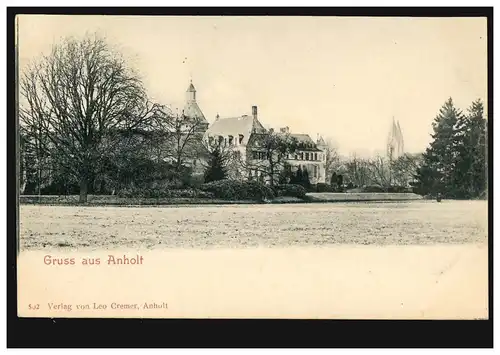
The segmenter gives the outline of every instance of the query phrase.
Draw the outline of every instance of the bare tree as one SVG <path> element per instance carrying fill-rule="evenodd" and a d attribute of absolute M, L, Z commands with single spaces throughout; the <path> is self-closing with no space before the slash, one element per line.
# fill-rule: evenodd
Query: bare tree
<path fill-rule="evenodd" d="M 184 112 L 180 113 L 174 113 L 169 107 L 161 106 L 161 114 L 155 115 L 154 125 L 154 129 L 157 133 L 156 138 L 153 142 L 156 155 L 159 159 L 171 161 L 178 173 L 184 166 L 191 163 L 208 152 L 206 147 L 202 143 L 203 134 L 206 127 L 206 123 L 202 118 L 185 116 Z"/>
<path fill-rule="evenodd" d="M 358 187 L 361 187 L 370 184 L 371 180 L 371 174 L 368 160 L 360 158 L 354 153 L 352 156 L 340 162 L 340 166 L 338 170 L 344 177 L 344 182 L 349 182 Z"/>
<path fill-rule="evenodd" d="M 409 153 L 403 155 L 392 161 L 391 168 L 392 173 L 393 183 L 399 186 L 407 186 L 413 181 L 418 169 L 421 165 L 423 160 L 423 154 L 407 154 Z"/>
<path fill-rule="evenodd" d="M 374 158 L 368 160 L 368 164 L 370 173 L 370 183 L 381 187 L 387 189 L 392 185 L 391 166 L 389 160 L 381 156 L 377 156 Z"/>
<path fill-rule="evenodd" d="M 260 173 L 264 177 L 268 177 L 270 185 L 273 186 L 275 181 L 279 179 L 279 176 L 285 168 L 287 159 L 295 152 L 298 147 L 298 140 L 287 133 L 283 133 L 270 132 L 266 133 L 253 133 L 247 145 L 246 159 L 241 159 L 241 166 L 251 174 L 252 171 Z"/>
<path fill-rule="evenodd" d="M 326 144 L 325 153 L 325 172 L 327 179 L 325 180 L 329 182 L 332 175 L 335 172 L 341 167 L 341 163 L 339 154 L 336 145 L 332 139 L 327 139 Z"/>
<path fill-rule="evenodd" d="M 20 110 L 20 123 L 29 131 L 37 131 L 47 139 L 41 141 L 41 149 L 50 156 L 51 160 L 64 167 L 80 182 L 80 202 L 87 202 L 89 178 L 100 171 L 103 157 L 117 146 L 131 130 L 147 128 L 158 107 L 149 102 L 140 79 L 126 64 L 123 58 L 111 48 L 104 38 L 94 35 L 80 40 L 69 38 L 54 46 L 50 54 L 42 57 L 35 63 L 28 67 L 21 78 L 20 89 L 22 106 Z"/>

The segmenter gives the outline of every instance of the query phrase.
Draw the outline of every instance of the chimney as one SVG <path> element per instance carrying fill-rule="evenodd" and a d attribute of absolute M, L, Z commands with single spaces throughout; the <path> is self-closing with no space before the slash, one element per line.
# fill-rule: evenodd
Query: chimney
<path fill-rule="evenodd" d="M 280 132 L 283 133 L 289 133 L 289 127 L 288 126 L 280 128 Z"/>
<path fill-rule="evenodd" d="M 253 119 L 256 120 L 257 120 L 257 106 L 252 106 L 252 111 Z"/>

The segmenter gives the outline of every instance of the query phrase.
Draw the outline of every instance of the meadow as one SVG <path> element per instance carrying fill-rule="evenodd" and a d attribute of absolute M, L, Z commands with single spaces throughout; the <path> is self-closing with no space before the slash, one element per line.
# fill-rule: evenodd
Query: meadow
<path fill-rule="evenodd" d="M 447 244 L 485 244 L 487 240 L 487 201 L 444 201 L 440 203 L 426 200 L 421 201 L 387 202 L 362 202 L 299 204 L 257 205 L 131 207 L 105 207 L 20 205 L 20 250 L 46 250 L 50 249 L 71 250 L 147 249 L 181 248 L 202 249 L 221 248 L 329 246 L 342 244 L 361 245 L 424 245 Z"/>

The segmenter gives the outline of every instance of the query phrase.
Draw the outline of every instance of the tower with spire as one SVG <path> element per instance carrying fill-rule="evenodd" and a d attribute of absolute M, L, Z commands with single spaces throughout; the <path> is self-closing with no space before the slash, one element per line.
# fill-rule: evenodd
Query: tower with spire
<path fill-rule="evenodd" d="M 204 132 L 208 129 L 209 124 L 199 106 L 196 100 L 196 90 L 191 80 L 189 85 L 186 91 L 186 100 L 185 105 L 183 110 L 183 114 L 190 119 L 195 120 L 199 120 L 199 124 L 197 126 L 197 131 Z"/>

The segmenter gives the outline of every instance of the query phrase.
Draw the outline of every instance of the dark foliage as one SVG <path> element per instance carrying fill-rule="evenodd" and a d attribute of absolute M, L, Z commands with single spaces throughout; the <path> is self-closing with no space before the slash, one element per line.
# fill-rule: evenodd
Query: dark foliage
<path fill-rule="evenodd" d="M 486 122 L 483 111 L 483 103 L 479 100 L 475 101 L 468 110 L 468 114 L 464 114 L 454 106 L 451 97 L 443 106 L 433 123 L 434 132 L 432 136 L 433 140 L 423 155 L 423 163 L 417 171 L 414 191 L 422 195 L 436 196 L 439 192 L 445 198 L 469 199 L 481 196 L 487 188 L 487 161 Z"/>
<path fill-rule="evenodd" d="M 207 183 L 214 181 L 223 180 L 227 178 L 227 170 L 226 170 L 224 158 L 220 150 L 221 149 L 215 149 L 210 152 L 208 164 L 207 168 L 204 175 L 204 182 Z"/>
<path fill-rule="evenodd" d="M 295 184 L 284 184 L 280 185 L 277 185 L 273 188 L 277 196 L 284 196 L 295 197 L 303 199 L 306 195 L 306 190 L 303 186 Z"/>
<path fill-rule="evenodd" d="M 269 187 L 257 181 L 248 181 L 226 180 L 218 180 L 203 184 L 200 190 L 212 193 L 214 197 L 222 199 L 233 200 L 251 200 L 262 201 L 266 199 L 271 199 L 275 198 L 273 190 Z"/>

